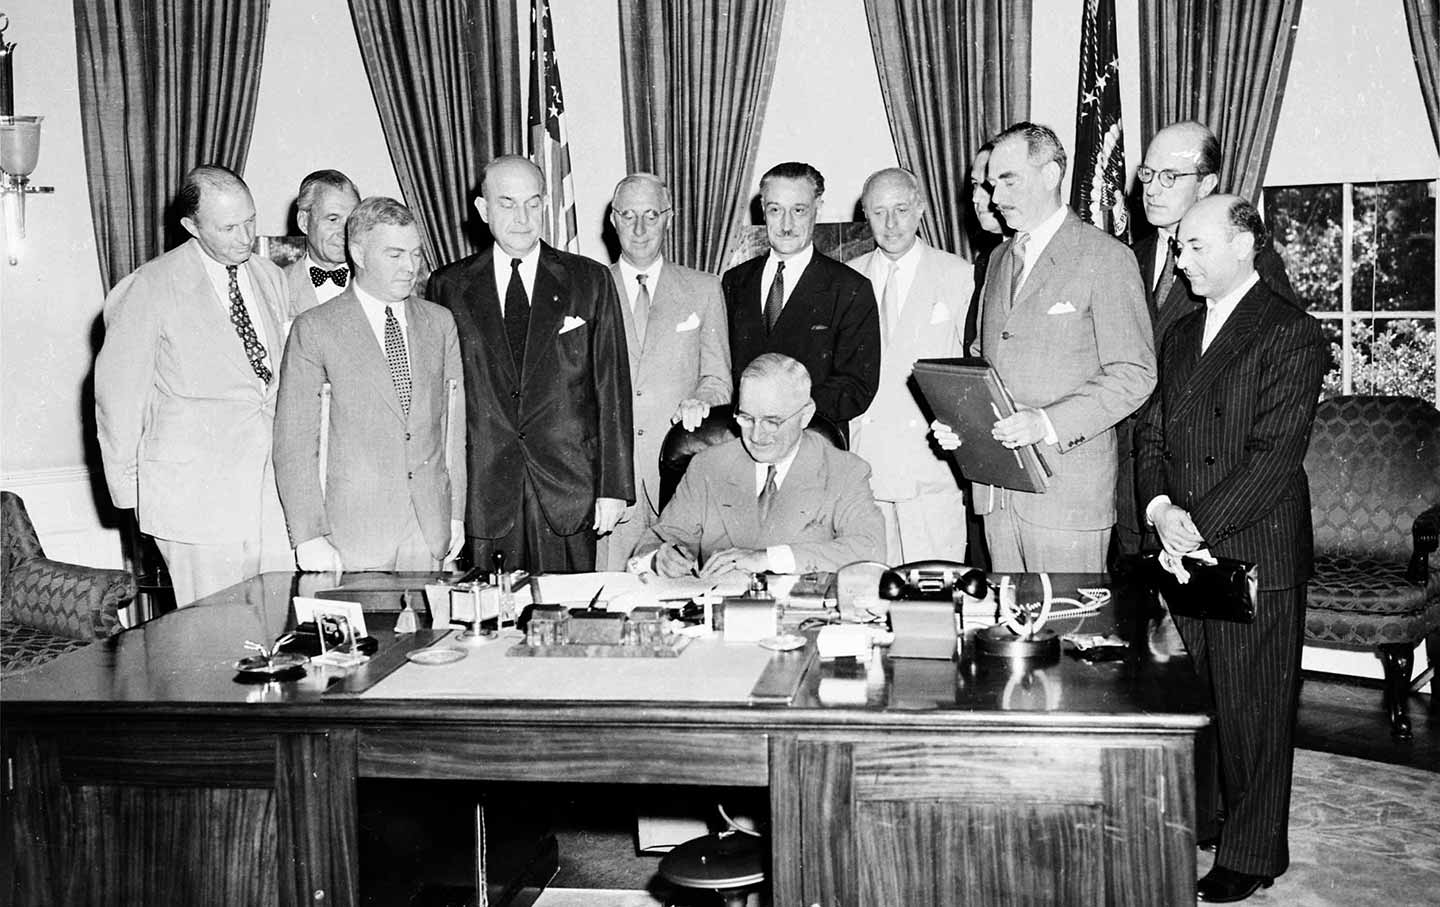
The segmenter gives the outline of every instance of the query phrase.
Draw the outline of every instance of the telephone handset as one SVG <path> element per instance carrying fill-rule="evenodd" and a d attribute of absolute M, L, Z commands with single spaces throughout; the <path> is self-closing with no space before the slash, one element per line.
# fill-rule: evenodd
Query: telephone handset
<path fill-rule="evenodd" d="M 956 562 L 943 560 L 925 560 L 900 565 L 885 571 L 880 578 L 879 597 L 886 600 L 910 600 L 955 601 L 955 589 L 975 598 L 984 599 L 988 593 L 986 572 Z"/>

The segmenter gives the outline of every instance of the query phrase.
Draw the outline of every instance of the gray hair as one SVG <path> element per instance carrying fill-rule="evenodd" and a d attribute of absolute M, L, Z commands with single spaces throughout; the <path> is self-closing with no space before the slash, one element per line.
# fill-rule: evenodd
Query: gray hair
<path fill-rule="evenodd" d="M 1041 167 L 1052 161 L 1057 163 L 1063 177 L 1067 164 L 1067 155 L 1064 147 L 1056 134 L 1050 127 L 1025 121 L 1021 121 L 1008 127 L 992 139 L 995 146 L 1012 139 L 1023 139 L 1027 146 L 1027 157 L 1031 165 Z"/>
<path fill-rule="evenodd" d="M 861 199 L 863 204 L 875 184 L 885 179 L 897 179 L 903 182 L 916 200 L 921 203 L 925 203 L 925 196 L 918 178 L 910 170 L 900 167 L 884 168 L 872 174 L 866 180 L 862 189 Z"/>
<path fill-rule="evenodd" d="M 311 211 L 323 187 L 338 191 L 347 191 L 359 198 L 358 190 L 352 181 L 342 172 L 332 169 L 321 169 L 307 175 L 301 180 L 296 205 L 298 210 L 307 212 Z"/>
<path fill-rule="evenodd" d="M 746 366 L 741 375 L 741 381 L 750 380 L 758 381 L 772 379 L 781 379 L 799 394 L 809 399 L 811 392 L 812 381 L 809 373 L 805 366 L 791 357 L 774 352 L 760 354 Z"/>
<path fill-rule="evenodd" d="M 353 209 L 346 221 L 347 241 L 351 243 L 358 243 L 378 225 L 407 226 L 415 224 L 415 219 L 410 209 L 395 199 L 381 196 L 373 196 L 362 201 Z"/>
<path fill-rule="evenodd" d="M 664 180 L 656 174 L 642 171 L 629 174 L 618 182 L 612 194 L 611 209 L 615 210 L 615 201 L 623 189 L 643 186 L 654 188 L 660 195 L 663 207 L 670 209 L 673 205 L 670 189 Z"/>
<path fill-rule="evenodd" d="M 500 166 L 516 163 L 522 163 L 531 168 L 539 180 L 542 194 L 545 190 L 546 181 L 543 171 L 531 160 L 523 155 L 515 154 L 506 154 L 494 158 L 485 164 L 482 170 L 480 189 L 483 197 L 490 172 Z"/>

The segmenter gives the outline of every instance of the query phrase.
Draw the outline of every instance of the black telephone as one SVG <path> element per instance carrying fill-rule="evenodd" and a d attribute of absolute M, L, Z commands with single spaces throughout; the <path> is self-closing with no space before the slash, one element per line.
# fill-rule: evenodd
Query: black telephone
<path fill-rule="evenodd" d="M 903 564 L 887 570 L 882 574 L 879 585 L 879 598 L 887 600 L 955 601 L 955 589 L 975 598 L 983 599 L 989 594 L 986 572 L 955 562 L 940 560 L 926 560 Z"/>

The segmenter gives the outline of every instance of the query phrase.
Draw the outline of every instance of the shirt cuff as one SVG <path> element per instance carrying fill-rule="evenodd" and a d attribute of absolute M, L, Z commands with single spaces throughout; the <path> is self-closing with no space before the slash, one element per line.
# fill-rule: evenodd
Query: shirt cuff
<path fill-rule="evenodd" d="M 796 566 L 793 551 L 789 545 L 775 545 L 766 547 L 767 560 L 770 572 L 780 574 L 796 574 Z"/>
<path fill-rule="evenodd" d="M 643 555 L 638 555 L 630 558 L 627 563 L 627 572 L 634 574 L 655 573 L 655 559 L 658 553 L 658 549 Z"/>
<path fill-rule="evenodd" d="M 1150 526 L 1154 526 L 1155 521 L 1153 516 L 1155 508 L 1162 504 L 1170 505 L 1171 501 L 1168 495 L 1162 494 L 1152 499 L 1147 506 L 1145 510 L 1145 515 L 1147 522 Z"/>
<path fill-rule="evenodd" d="M 1041 409 L 1037 410 L 1040 414 L 1044 423 L 1045 429 L 1045 435 L 1044 439 L 1045 443 L 1058 446 L 1058 434 L 1045 410 Z"/>

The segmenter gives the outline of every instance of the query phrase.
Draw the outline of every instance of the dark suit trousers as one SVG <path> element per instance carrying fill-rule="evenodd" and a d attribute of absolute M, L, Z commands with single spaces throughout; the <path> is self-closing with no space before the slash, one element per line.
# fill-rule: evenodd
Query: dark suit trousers
<path fill-rule="evenodd" d="M 1299 668 L 1306 586 L 1301 586 L 1259 593 L 1254 624 L 1175 617 L 1175 622 L 1191 654 L 1202 681 L 1210 687 L 1214 699 L 1225 816 L 1215 863 L 1235 871 L 1268 876 L 1280 875 L 1288 866 L 1288 821 L 1293 763 L 1293 736 L 1300 684 Z"/>
<path fill-rule="evenodd" d="M 518 513 L 510 531 L 505 535 L 497 538 L 469 537 L 472 566 L 489 570 L 494 551 L 504 551 L 506 569 L 524 569 L 532 573 L 589 572 L 595 569 L 596 535 L 589 526 L 576 533 L 563 536 L 555 533 L 546 519 L 537 494 L 527 474 L 523 480 Z"/>

